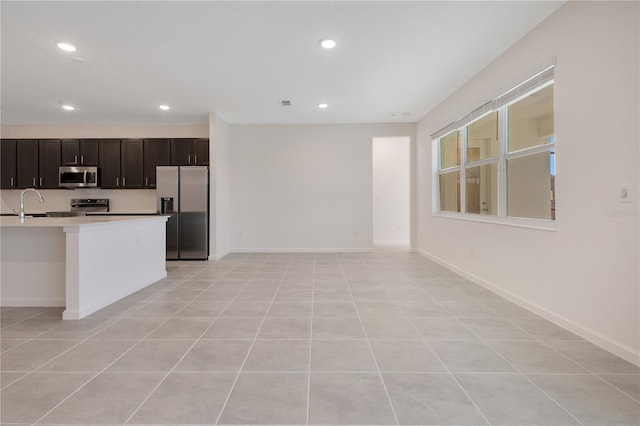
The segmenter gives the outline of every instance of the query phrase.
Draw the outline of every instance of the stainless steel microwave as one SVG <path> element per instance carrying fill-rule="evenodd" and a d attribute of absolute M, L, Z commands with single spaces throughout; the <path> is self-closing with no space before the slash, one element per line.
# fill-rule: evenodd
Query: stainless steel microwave
<path fill-rule="evenodd" d="M 73 188 L 84 187 L 98 187 L 98 167 L 94 166 L 80 166 L 78 167 L 59 167 L 59 187 Z"/>

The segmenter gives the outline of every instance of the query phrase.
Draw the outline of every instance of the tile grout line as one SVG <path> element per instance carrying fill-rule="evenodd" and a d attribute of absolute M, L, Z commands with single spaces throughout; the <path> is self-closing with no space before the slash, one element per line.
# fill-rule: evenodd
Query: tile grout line
<path fill-rule="evenodd" d="M 36 424 L 45 418 L 49 414 L 78 392 L 94 379 L 102 373 L 114 363 L 124 356 L 130 351 L 144 341 L 144 336 L 128 349 L 101 370 L 97 372 L 55 406 L 49 410 L 32 424 Z M 90 338 L 103 331 L 107 328 L 98 331 L 78 344 L 69 349 L 70 350 L 76 347 L 80 344 L 90 340 Z M 158 326 L 149 332 L 145 337 L 151 334 L 170 319 L 170 317 L 158 324 Z M 66 351 L 51 359 L 39 367 L 40 368 L 45 365 L 61 356 L 68 351 Z M 36 374 L 38 373 L 37 369 L 28 374 Z M 58 372 L 61 373 L 68 373 L 66 372 Z"/>
<path fill-rule="evenodd" d="M 34 425 L 40 422 L 48 415 L 70 398 L 82 389 L 89 383 L 128 353 L 136 347 L 150 335 L 163 325 L 174 316 L 169 316 L 148 333 L 141 338 L 130 348 L 124 352 L 101 370 L 99 371 L 76 389 L 70 394 L 33 423 Z M 119 322 L 127 317 L 123 316 L 106 327 L 102 328 L 91 335 L 78 344 L 69 349 L 70 350 L 87 341 L 91 340 L 91 338 Z M 39 367 L 40 368 L 45 365 L 54 360 L 68 351 L 66 351 L 51 359 Z M 156 299 L 152 299 L 141 304 L 144 306 Z M 37 372 L 35 370 L 29 373 L 29 374 Z M 136 312 L 140 309 L 137 309 L 133 312 Z"/>
<path fill-rule="evenodd" d="M 271 300 L 264 314 L 252 341 L 252 342 L 239 368 L 235 378 L 231 386 L 216 418 L 214 424 L 219 424 L 225 409 L 239 379 L 241 374 L 254 346 L 256 341 L 276 297 L 288 270 L 292 259 L 289 257 L 289 261 Z M 262 267 L 271 256 L 272 255 L 268 255 L 262 263 Z"/>
<path fill-rule="evenodd" d="M 76 344 L 49 359 L 42 364 L 38 365 L 35 369 L 27 371 L 15 371 L 18 372 L 25 372 L 26 374 L 8 385 L 2 387 L 2 390 L 34 373 L 57 372 L 55 371 L 40 371 L 38 370 L 51 362 L 59 358 L 86 342 L 91 340 L 95 336 L 126 318 L 127 317 L 117 317 L 112 321 L 106 321 L 107 324 L 100 328 L 92 334 L 84 338 L 74 339 L 75 338 L 57 339 L 53 338 L 49 339 L 38 339 L 38 337 L 55 330 L 65 324 L 64 322 L 29 339 L 24 342 L 25 343 L 29 341 L 38 340 L 64 341 L 69 340 L 78 342 Z M 128 350 L 121 355 L 125 354 L 139 343 L 139 339 L 106 339 L 104 340 L 125 341 L 138 341 Z M 166 320 L 156 326 L 151 332 L 155 331 L 155 329 L 163 324 Z M 142 303 L 143 306 L 151 302 L 151 300 Z M 64 373 L 67 371 L 56 371 L 59 373 Z M 70 321 L 77 321 L 75 320 L 67 320 Z M 7 352 L 13 349 L 12 347 Z M 17 347 L 23 344 L 16 346 Z"/>
<path fill-rule="evenodd" d="M 549 342 L 544 340 L 536 335 L 533 335 L 523 328 L 511 322 L 511 317 L 506 316 L 492 309 L 481 301 L 485 299 L 477 298 L 471 294 L 466 292 L 462 287 L 458 288 L 455 283 L 451 283 L 451 279 L 439 278 L 434 279 L 442 281 L 449 287 L 458 290 L 473 301 L 484 307 L 490 311 L 497 314 L 500 319 L 519 329 L 523 330 L 527 335 L 531 334 L 534 340 L 526 339 L 519 339 L 515 340 L 509 339 L 496 339 L 486 340 L 473 331 L 466 323 L 462 322 L 460 318 L 464 319 L 465 317 L 458 317 L 453 315 L 449 317 L 464 328 L 469 330 L 478 340 L 487 346 L 508 364 L 514 368 L 514 372 L 499 373 L 485 372 L 465 372 L 462 374 L 475 374 L 480 375 L 484 374 L 491 375 L 497 374 L 512 375 L 522 375 L 544 394 L 562 408 L 570 415 L 575 418 L 571 413 L 560 404 L 552 398 L 529 378 L 529 375 L 540 374 L 560 376 L 586 376 L 591 375 L 596 377 L 610 387 L 630 398 L 635 401 L 637 400 L 607 381 L 568 356 L 551 346 Z M 536 373 L 524 373 L 517 368 L 497 351 L 491 344 L 495 341 L 509 341 L 513 342 L 522 341 L 533 342 L 537 341 L 568 360 L 584 369 L 585 372 L 571 373 L 546 373 L 542 372 Z M 144 404 L 155 392 L 158 388 L 186 355 L 190 352 L 194 345 L 202 341 L 213 340 L 211 341 L 222 340 L 251 340 L 252 344 L 233 384 L 227 395 L 227 399 L 224 406 L 220 410 L 219 419 L 221 417 L 225 407 L 236 385 L 238 378 L 243 371 L 244 365 L 248 358 L 254 343 L 259 340 L 265 340 L 269 341 L 278 340 L 301 340 L 299 339 L 258 339 L 258 335 L 267 317 L 272 305 L 276 300 L 272 298 L 267 312 L 262 316 L 262 320 L 258 330 L 252 339 L 204 339 L 202 334 L 180 359 L 174 366 L 174 367 L 147 396 L 143 402 L 130 417 L 130 420 L 135 415 Z M 146 339 L 153 333 L 165 324 L 170 318 L 201 318 L 199 317 L 178 317 L 177 315 L 197 300 L 197 297 L 190 301 L 185 301 L 186 305 L 160 323 L 145 336 L 138 339 L 134 345 L 122 354 L 115 360 L 80 387 L 83 387 L 101 373 L 111 366 L 139 344 L 144 341 L 149 341 L 193 340 L 191 339 Z M 408 262 L 399 263 L 390 257 L 386 261 L 395 269 L 409 277 L 413 287 L 419 289 L 424 293 L 446 312 L 450 312 L 447 308 L 443 308 L 433 295 L 429 294 L 428 288 L 421 287 L 421 285 L 414 283 L 420 279 L 417 268 L 414 273 L 412 271 L 413 265 Z M 400 297 L 398 299 L 390 298 L 400 309 L 404 316 L 418 333 L 424 343 L 429 347 L 444 366 L 448 372 L 427 372 L 419 371 L 415 372 L 403 371 L 403 373 L 412 373 L 428 375 L 434 375 L 439 374 L 453 376 L 453 374 L 442 361 L 438 354 L 431 348 L 430 341 L 425 338 L 419 331 L 414 321 L 415 318 L 409 316 L 400 304 L 405 300 Z M 315 274 L 318 263 L 316 257 L 314 257 L 314 280 L 312 284 L 312 292 L 311 325 L 309 343 L 310 347 L 309 358 L 309 371 L 296 371 L 293 373 L 301 374 L 308 373 L 307 408 L 307 424 L 309 423 L 310 403 L 310 388 L 311 366 L 311 351 L 313 339 L 313 308 L 315 291 Z M 92 335 L 84 339 L 77 339 L 81 340 L 78 344 L 57 355 L 46 362 L 45 365 L 77 347 L 79 345 L 94 338 L 96 334 L 98 334 L 113 326 L 126 318 L 134 318 L 138 319 L 149 318 L 156 318 L 154 317 L 129 317 L 125 314 L 120 313 L 115 315 L 105 326 L 99 329 Z M 140 303 L 138 310 L 143 308 L 144 305 L 158 301 L 168 292 L 179 288 L 182 284 L 177 284 L 175 287 L 164 289 L 156 294 L 150 295 L 150 298 Z M 247 282 L 231 301 L 227 303 L 224 309 L 214 318 L 205 331 L 205 333 L 210 329 L 221 316 L 222 313 L 232 302 L 237 301 L 237 296 L 249 286 Z M 363 339 L 326 339 L 329 340 L 366 340 L 377 366 L 377 371 L 367 371 L 367 373 L 378 373 L 381 377 L 382 371 L 377 364 L 377 360 L 371 346 L 371 340 L 366 337 Z M 38 337 L 51 331 L 61 326 L 60 324 L 33 337 L 28 339 L 16 346 L 17 347 L 31 340 L 77 340 L 75 339 L 38 339 Z M 10 384 L 2 387 L 5 388 L 32 374 L 47 373 L 34 370 L 26 372 L 24 376 L 15 380 Z M 372 266 L 376 265 L 373 260 L 368 260 L 363 255 L 363 264 L 371 271 L 373 271 Z M 200 274 L 206 272 L 206 268 L 205 270 L 195 273 L 194 277 L 190 278 L 182 279 L 175 281 L 186 283 Z M 349 281 L 345 280 L 351 297 L 352 303 L 356 304 L 354 296 L 349 285 Z M 389 296 L 394 289 L 391 287 L 381 286 L 384 292 Z M 10 325 L 18 324 L 29 319 L 36 318 L 43 313 L 38 313 L 31 317 L 26 318 Z M 279 373 L 283 371 L 262 371 L 244 372 L 247 373 Z M 456 382 L 474 405 L 475 407 L 475 402 L 470 398 L 455 377 L 453 377 Z M 284 277 L 276 289 L 275 294 L 276 299 L 279 291 L 283 284 Z M 62 402 L 44 415 L 38 422 L 48 415 L 59 406 Z M 362 328 L 364 329 L 361 317 L 356 305 L 357 314 Z M 200 371 L 181 371 L 181 373 L 190 373 L 194 374 L 203 373 Z M 372 339 L 379 340 L 389 341 L 398 340 L 408 340 L 406 339 L 396 338 L 394 339 Z M 336 371 L 342 373 L 363 373 L 360 371 L 353 371 L 349 372 L 341 371 Z M 137 340 L 135 339 L 122 339 L 114 338 L 109 340 L 119 341 L 124 340 Z M 387 398 L 390 400 L 392 411 L 394 408 L 391 402 L 390 396 L 387 392 Z M 347 278 L 347 272 L 342 268 L 344 278 Z M 215 282 L 221 279 L 221 277 L 217 277 L 211 281 Z M 222 274 L 224 275 L 234 270 L 233 268 Z M 357 274 L 358 270 L 354 269 L 351 273 Z M 421 269 L 421 273 L 428 272 L 426 269 Z M 485 413 L 478 409 L 483 418 Z M 211 283 L 207 288 L 209 289 L 215 284 Z M 386 385 L 383 378 L 382 381 L 386 391 Z M 254 272 L 252 277 L 255 277 L 258 272 Z M 472 321 L 475 317 L 467 317 Z M 200 294 L 206 291 L 208 289 L 203 289 Z M 243 282 L 246 278 L 238 279 Z M 74 373 L 67 370 L 65 373 Z M 381 282 L 376 277 L 375 281 Z M 351 265 L 346 262 L 345 266 Z M 256 289 L 261 288 L 256 285 Z M 81 389 L 76 389 L 75 393 Z M 327 287 L 328 290 L 333 287 Z M 450 339 L 454 341 L 459 339 Z M 83 373 L 88 373 L 88 371 L 84 371 Z M 122 374 L 127 372 L 118 372 Z M 337 372 L 328 372 L 332 374 Z M 437 273 L 435 276 L 440 277 Z M 357 277 L 353 280 L 357 281 Z M 289 264 L 292 264 L 290 259 Z M 342 267 L 342 262 L 339 266 Z M 332 264 L 327 265 L 332 267 Z M 149 371 L 144 372 L 149 374 Z M 164 371 L 154 372 L 159 373 Z M 174 301 L 170 299 L 167 301 Z M 392 373 L 395 371 L 388 371 Z M 263 268 L 265 263 L 263 262 Z"/>
<path fill-rule="evenodd" d="M 77 393 L 94 379 L 104 372 L 111 366 L 132 350 L 142 342 L 150 335 L 172 318 L 174 316 L 169 316 L 141 338 L 137 339 L 136 343 L 111 362 L 106 366 L 91 377 L 65 398 L 34 422 L 34 425 L 44 419 L 48 415 L 70 398 Z M 83 343 L 112 326 L 125 319 L 130 318 L 124 315 L 121 317 L 117 317 L 119 320 L 114 321 L 107 326 L 95 332 L 79 343 L 68 350 L 56 356 L 37 368 L 41 368 L 50 362 L 61 356 L 65 353 Z M 156 299 L 151 299 L 142 303 L 143 306 L 154 301 Z M 37 369 L 30 372 L 29 374 L 36 373 L 37 375 Z M 140 307 L 131 313 L 134 313 L 141 309 Z M 116 341 L 120 339 L 112 339 Z"/>
<path fill-rule="evenodd" d="M 396 425 L 400 425 L 399 420 L 385 382 L 384 381 L 377 359 L 371 345 L 370 341 L 369 336 L 365 328 L 352 292 L 344 273 L 344 268 L 341 261 L 338 255 L 338 262 L 342 271 L 342 272 L 349 295 L 356 311 L 357 316 L 363 331 L 365 335 L 365 339 L 371 355 L 375 364 L 377 370 L 378 376 L 382 384 L 386 397 L 391 409 Z M 371 272 L 366 262 L 365 265 L 370 272 Z"/>
<path fill-rule="evenodd" d="M 135 415 L 140 409 L 175 370 L 182 361 L 201 340 L 201 339 L 216 322 L 221 317 L 224 312 L 237 298 L 248 285 L 249 281 L 248 279 L 244 286 L 238 292 L 234 298 L 230 300 L 209 325 L 177 361 L 174 365 L 147 395 L 129 417 L 125 420 L 123 424 L 127 424 Z M 214 281 L 210 287 L 215 285 L 216 282 L 223 278 L 226 273 L 219 279 Z M 176 314 L 182 310 L 181 309 L 168 319 L 175 318 L 175 314 Z M 201 295 L 208 289 L 204 289 L 200 295 Z"/>
<path fill-rule="evenodd" d="M 311 293 L 311 308 L 310 325 L 309 348 L 309 369 L 308 373 L 307 394 L 307 401 L 306 420 L 305 424 L 308 425 L 310 420 L 310 414 L 311 382 L 312 355 L 313 341 L 313 334 L 314 312 L 315 288 L 316 265 L 317 261 L 316 256 L 314 256 L 313 273 Z"/>
<path fill-rule="evenodd" d="M 38 316 L 42 314 L 42 311 L 37 313 L 23 319 L 9 324 L 5 327 L 0 327 L 0 341 L 2 338 L 2 333 L 5 328 L 8 328 L 28 320 L 33 319 L 37 319 Z M 6 339 L 9 340 L 24 340 L 24 341 L 15 346 L 10 348 L 5 351 L 0 352 L 0 354 L 3 354 L 28 342 L 28 341 L 36 339 L 36 337 L 58 327 L 63 324 L 59 324 L 59 325 L 45 331 L 29 339 Z M 46 317 L 42 319 L 47 319 Z M 15 307 L 18 308 L 20 307 Z"/>
<path fill-rule="evenodd" d="M 508 360 L 499 353 L 490 345 L 476 332 L 463 322 L 458 320 L 465 327 L 473 334 L 478 338 L 478 340 L 488 347 L 492 351 L 496 354 L 501 358 L 514 369 L 517 373 L 523 377 L 529 382 L 536 388 L 541 391 L 544 395 L 552 401 L 573 419 L 580 425 L 583 425 L 583 423 L 573 415 L 570 411 L 557 401 L 549 395 L 536 384 L 525 374 Z M 447 308 L 441 305 L 434 299 L 434 302 L 446 311 L 452 314 Z M 525 333 L 530 335 L 535 338 L 536 337 L 525 331 Z M 513 325 L 508 320 L 507 322 L 511 325 Z M 502 374 L 500 373 L 493 373 L 496 374 Z M 426 294 L 431 297 L 428 293 Z"/>
<path fill-rule="evenodd" d="M 471 295 L 470 297 L 491 311 L 499 315 L 499 318 L 504 320 L 516 328 L 521 330 L 527 334 L 532 336 L 534 340 L 522 340 L 539 343 L 586 371 L 588 374 L 580 372 L 572 373 L 556 373 L 534 372 L 523 372 L 518 369 L 499 353 L 495 350 L 491 344 L 492 340 L 486 341 L 481 338 L 479 339 L 488 346 L 502 358 L 515 368 L 518 372 L 524 376 L 544 393 L 561 406 L 565 408 L 549 395 L 530 379 L 530 375 L 592 375 L 615 389 L 618 390 L 636 402 L 640 403 L 640 399 L 635 398 L 613 384 L 607 381 L 596 373 L 574 359 L 555 348 L 546 340 L 530 332 L 523 327 L 512 321 L 514 319 L 525 318 L 533 318 L 537 319 L 541 317 L 523 308 L 519 307 L 534 316 L 528 317 L 510 317 L 492 309 L 488 306 L 480 299 Z M 495 341 L 517 341 L 519 340 L 501 339 L 496 339 Z M 584 341 L 581 338 L 577 340 L 568 340 L 562 339 L 557 341 Z M 473 330 L 469 330 L 475 334 Z M 508 301 L 506 303 L 513 303 Z"/>
<path fill-rule="evenodd" d="M 621 392 L 639 404 L 640 400 L 634 397 L 605 379 L 587 367 L 557 349 L 550 344 L 549 345 L 549 340 L 545 340 L 538 336 L 528 332 L 527 330 L 520 326 L 509 321 L 509 323 L 533 336 L 535 340 L 573 363 L 601 381 Z M 531 373 L 521 373 L 524 375 L 530 380 L 528 376 L 533 374 L 548 375 L 553 375 L 553 373 L 538 372 L 534 373 L 530 372 Z M 557 340 L 560 341 L 583 341 L 585 340 L 580 338 L 579 340 Z M 587 375 L 583 373 L 574 373 L 573 375 Z M 570 375 L 566 373 L 557 373 L 560 375 Z M 537 315 L 531 318 L 542 318 Z M 600 373 L 604 375 L 608 373 Z M 508 321 L 510 319 L 505 317 Z M 487 345 L 491 346 L 488 342 Z"/>
<path fill-rule="evenodd" d="M 482 337 L 478 335 L 479 340 L 482 342 L 501 358 L 511 366 L 530 383 L 556 404 L 580 425 L 584 424 L 568 409 L 539 386 L 525 373 L 524 373 L 506 358 L 497 351 L 486 341 Z"/>
<path fill-rule="evenodd" d="M 637 399 L 630 395 L 628 393 L 609 382 L 598 374 L 588 368 L 552 346 L 546 341 L 540 339 L 540 343 L 549 348 L 560 355 L 574 363 L 586 371 L 591 375 L 595 377 L 609 386 L 619 391 L 636 402 L 640 404 L 640 399 Z M 549 375 L 548 373 L 525 373 L 528 374 L 544 374 Z M 587 374 L 581 373 L 577 373 L 574 375 L 585 375 Z M 599 373 L 605 375 L 608 373 Z M 624 375 L 629 375 L 627 374 L 621 374 Z"/>
<path fill-rule="evenodd" d="M 549 376 L 587 376 L 590 374 L 580 373 L 521 373 L 516 371 L 512 372 L 494 372 L 472 371 L 466 371 L 459 374 L 480 375 L 493 375 L 497 374 L 504 375 L 537 374 Z M 381 369 L 380 371 L 384 373 L 432 374 L 447 374 L 447 371 L 401 370 L 403 371 Z M 307 369 L 301 370 L 258 370 L 244 371 L 243 374 L 264 373 L 308 373 Z M 134 374 L 147 373 L 166 373 L 168 370 L 118 370 L 116 371 L 109 371 L 110 374 L 123 374 L 130 373 Z M 379 370 L 327 370 L 317 371 L 320 373 L 341 373 L 348 374 L 371 373 L 375 373 Z M 101 372 L 97 370 L 83 371 L 68 371 L 34 371 L 33 374 L 39 374 L 54 373 L 67 374 L 97 373 Z M 180 370 L 179 373 L 224 373 L 235 372 L 235 370 Z M 251 339 L 220 339 L 226 341 L 237 341 L 244 342 L 251 341 Z M 407 339 L 396 339 L 400 341 L 422 340 L 422 338 L 418 339 Z M 282 339 L 270 339 L 262 341 L 275 342 L 279 341 Z M 308 339 L 288 339 L 284 341 L 300 341 Z M 21 372 L 7 371 L 11 373 L 25 373 Z M 353 339 L 337 339 L 340 340 L 355 340 Z M 372 339 L 376 341 L 382 341 L 379 339 Z"/>
<path fill-rule="evenodd" d="M 445 369 L 449 377 L 451 377 L 460 389 L 465 395 L 485 421 L 487 425 L 491 425 L 491 423 L 483 412 L 476 403 L 471 397 L 448 367 L 442 360 L 440 356 L 431 346 L 425 337 L 420 332 L 416 326 L 406 314 L 404 310 L 400 308 L 401 311 L 406 320 L 409 322 L 423 342 L 434 354 L 438 360 Z M 418 288 L 424 292 L 432 301 L 442 308 L 442 306 L 437 303 L 434 298 L 422 289 L 416 286 Z M 387 287 L 382 286 L 384 290 L 391 299 L 394 300 L 391 295 L 388 291 Z M 414 283 L 413 278 L 410 282 Z"/>

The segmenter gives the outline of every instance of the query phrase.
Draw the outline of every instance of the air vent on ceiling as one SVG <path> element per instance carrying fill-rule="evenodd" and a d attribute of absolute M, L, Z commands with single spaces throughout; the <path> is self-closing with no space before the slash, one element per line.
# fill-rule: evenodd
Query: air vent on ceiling
<path fill-rule="evenodd" d="M 292 102 L 289 100 L 281 100 L 281 105 L 284 106 L 292 106 Z"/>

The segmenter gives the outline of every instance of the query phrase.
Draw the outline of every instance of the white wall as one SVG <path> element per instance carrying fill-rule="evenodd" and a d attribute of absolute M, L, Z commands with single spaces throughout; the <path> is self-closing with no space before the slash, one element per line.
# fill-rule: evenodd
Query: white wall
<path fill-rule="evenodd" d="M 415 124 L 355 124 L 351 125 L 230 125 L 230 151 L 231 251 L 336 251 L 367 250 L 372 248 L 372 138 L 378 136 L 414 136 Z"/>
<path fill-rule="evenodd" d="M 389 137 L 387 138 L 373 138 L 372 146 L 373 164 L 373 240 L 374 245 L 410 245 L 410 139 L 406 137 Z"/>
<path fill-rule="evenodd" d="M 418 185 L 419 249 L 425 254 L 441 261 L 598 344 L 636 363 L 640 361 L 638 180 L 639 102 L 639 2 L 569 2 L 560 9 L 432 111 L 418 123 Z M 556 56 L 555 111 L 557 175 L 557 230 L 553 232 L 432 216 L 431 133 L 507 90 L 548 64 Z M 619 184 L 632 183 L 632 204 L 618 204 Z"/>
<path fill-rule="evenodd" d="M 230 202 L 229 189 L 229 157 L 230 153 L 229 126 L 222 118 L 215 113 L 210 113 L 210 122 L 209 126 L 210 132 L 210 207 L 210 259 L 220 259 L 230 251 L 229 231 L 230 225 L 229 206 Z"/>

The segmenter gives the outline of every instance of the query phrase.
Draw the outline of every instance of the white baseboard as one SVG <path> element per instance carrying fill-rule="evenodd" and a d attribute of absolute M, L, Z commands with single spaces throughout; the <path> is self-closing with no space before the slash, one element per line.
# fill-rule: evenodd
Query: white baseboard
<path fill-rule="evenodd" d="M 373 247 L 367 247 L 365 248 L 251 248 L 245 249 L 241 248 L 231 249 L 229 253 L 365 253 L 373 251 Z"/>
<path fill-rule="evenodd" d="M 525 309 L 530 311 L 555 324 L 616 355 L 636 365 L 640 366 L 640 354 L 632 348 L 626 345 L 613 340 L 595 331 L 581 325 L 561 315 L 542 307 L 498 286 L 426 252 L 418 248 L 417 252 L 427 258 L 434 261 L 443 266 L 479 285 L 499 295 Z"/>
<path fill-rule="evenodd" d="M 215 260 L 213 261 L 221 260 L 222 258 L 230 253 L 230 251 L 224 251 L 223 253 L 215 255 L 211 255 L 209 256 L 209 260 Z"/>
<path fill-rule="evenodd" d="M 6 307 L 63 307 L 67 304 L 65 298 L 61 297 L 54 297 L 50 298 L 2 298 L 0 305 Z"/>
<path fill-rule="evenodd" d="M 406 240 L 408 241 L 375 241 L 373 242 L 374 246 L 408 246 L 410 245 L 410 241 Z"/>

